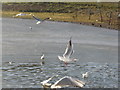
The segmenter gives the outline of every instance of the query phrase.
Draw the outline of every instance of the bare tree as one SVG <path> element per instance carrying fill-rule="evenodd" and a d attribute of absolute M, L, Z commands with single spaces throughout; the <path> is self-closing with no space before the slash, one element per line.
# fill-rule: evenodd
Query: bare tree
<path fill-rule="evenodd" d="M 75 21 L 76 20 L 78 16 L 78 9 L 75 9 L 74 14 L 72 17 Z"/>
<path fill-rule="evenodd" d="M 103 22 L 103 19 L 101 7 L 99 7 L 100 19 L 101 22 Z"/>
<path fill-rule="evenodd" d="M 106 16 L 109 18 L 108 23 L 110 25 L 111 25 L 112 15 L 112 11 L 110 11 L 106 13 Z"/>
<path fill-rule="evenodd" d="M 98 1 L 97 6 L 100 16 L 100 21 L 103 22 L 102 10 L 102 6 L 100 2 L 99 3 Z"/>
<path fill-rule="evenodd" d="M 89 20 L 91 20 L 91 16 L 95 13 L 91 10 L 91 7 L 88 12 L 89 14 Z"/>

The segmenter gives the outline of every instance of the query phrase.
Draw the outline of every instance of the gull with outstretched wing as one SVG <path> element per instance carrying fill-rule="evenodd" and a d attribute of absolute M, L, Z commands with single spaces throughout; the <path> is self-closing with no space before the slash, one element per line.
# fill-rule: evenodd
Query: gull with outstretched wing
<path fill-rule="evenodd" d="M 80 87 L 81 88 L 86 84 L 82 81 L 78 80 L 78 79 L 67 76 L 66 76 L 62 78 L 57 81 L 53 84 L 51 85 L 51 89 L 59 88 L 68 87 Z"/>
<path fill-rule="evenodd" d="M 43 20 L 38 18 L 33 15 L 32 17 L 36 20 L 37 20 L 37 23 L 35 24 L 39 24 L 45 21 L 46 20 L 50 19 L 52 18 L 47 18 L 43 19 Z"/>
<path fill-rule="evenodd" d="M 23 16 L 30 15 L 32 14 L 20 13 L 18 14 L 17 14 L 14 16 L 13 17 Z"/>
<path fill-rule="evenodd" d="M 78 79 L 70 77 L 71 76 L 65 76 L 61 78 L 54 83 L 53 84 L 49 82 L 53 79 L 53 78 L 58 76 L 59 75 L 54 75 L 56 76 L 53 76 L 49 78 L 48 79 L 41 82 L 41 85 L 45 88 L 49 88 L 54 89 L 68 87 L 68 88 L 71 87 L 77 87 L 82 88 L 85 84 L 86 83 Z"/>
<path fill-rule="evenodd" d="M 52 84 L 48 82 L 51 80 L 55 77 L 59 76 L 57 75 L 55 75 L 51 77 L 46 80 L 42 81 L 41 84 L 44 88 L 50 87 Z"/>
<path fill-rule="evenodd" d="M 64 62 L 66 64 L 69 62 L 78 60 L 76 59 L 71 59 L 70 57 L 73 53 L 74 52 L 73 47 L 73 45 L 71 39 L 73 37 L 70 37 L 70 39 L 68 43 L 67 47 L 64 54 L 62 55 L 64 56 L 58 56 L 59 60 Z"/>

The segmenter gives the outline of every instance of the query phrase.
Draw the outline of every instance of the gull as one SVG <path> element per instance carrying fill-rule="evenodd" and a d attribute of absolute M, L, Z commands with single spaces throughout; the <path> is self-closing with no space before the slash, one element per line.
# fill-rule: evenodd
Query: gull
<path fill-rule="evenodd" d="M 48 82 L 53 78 L 50 78 L 41 82 L 41 85 L 46 88 L 47 87 L 49 87 L 53 84 L 49 83 Z"/>
<path fill-rule="evenodd" d="M 33 15 L 33 18 L 38 21 L 37 22 L 36 24 L 39 24 L 46 20 L 50 19 L 52 19 L 48 17 L 48 18 L 43 19 L 43 20 L 38 18 Z"/>
<path fill-rule="evenodd" d="M 29 15 L 31 15 L 31 14 L 19 13 L 20 14 L 16 14 L 15 16 L 12 17 L 24 16 Z"/>
<path fill-rule="evenodd" d="M 13 61 L 10 61 L 8 62 L 10 65 L 16 62 Z"/>
<path fill-rule="evenodd" d="M 12 64 L 12 61 L 9 61 L 11 62 L 7 62 L 10 64 Z"/>
<path fill-rule="evenodd" d="M 88 72 L 87 72 L 83 74 L 82 73 L 82 78 L 87 78 L 88 76 Z"/>
<path fill-rule="evenodd" d="M 48 82 L 54 78 L 56 76 L 57 76 L 59 75 L 55 75 L 55 76 L 53 76 L 49 78 L 48 79 L 41 82 L 41 85 L 46 88 L 47 87 L 49 87 L 53 84 L 49 83 Z"/>
<path fill-rule="evenodd" d="M 85 83 L 75 78 L 69 77 L 70 76 L 66 76 L 60 79 L 52 85 L 51 86 L 50 88 L 53 89 L 57 88 L 70 87 L 70 86 L 74 87 L 78 87 L 82 88 L 85 84 Z"/>
<path fill-rule="evenodd" d="M 43 60 L 41 63 L 41 65 L 45 64 L 44 59 L 44 53 L 41 57 L 41 60 Z"/>
<path fill-rule="evenodd" d="M 70 37 L 70 39 L 66 49 L 63 55 L 64 56 L 58 56 L 59 60 L 62 61 L 63 61 L 67 66 L 68 62 L 75 61 L 78 59 L 71 59 L 70 57 L 73 53 L 74 52 L 73 47 L 73 45 L 71 39 L 73 37 Z"/>
<path fill-rule="evenodd" d="M 44 58 L 44 53 L 41 57 L 41 60 L 45 59 Z"/>

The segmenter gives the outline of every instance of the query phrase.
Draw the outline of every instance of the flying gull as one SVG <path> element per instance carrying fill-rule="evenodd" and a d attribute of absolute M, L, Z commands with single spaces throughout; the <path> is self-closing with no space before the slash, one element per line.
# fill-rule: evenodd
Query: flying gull
<path fill-rule="evenodd" d="M 65 76 L 61 78 L 53 84 L 49 83 L 47 83 L 55 77 L 55 76 L 53 76 L 48 79 L 41 82 L 42 86 L 45 88 L 49 88 L 53 89 L 58 88 L 71 87 L 79 87 L 81 88 L 86 84 L 82 81 L 78 80 L 78 79 L 67 76 Z M 55 75 L 57 76 L 59 75 Z"/>
<path fill-rule="evenodd" d="M 59 75 L 55 75 L 51 77 L 46 80 L 42 81 L 41 84 L 44 88 L 50 87 L 52 84 L 48 82 L 51 80 L 56 76 L 57 77 Z"/>
<path fill-rule="evenodd" d="M 66 65 L 70 62 L 72 61 L 76 61 L 78 59 L 73 59 L 69 57 L 73 54 L 73 51 L 74 53 L 73 46 L 71 39 L 73 37 L 70 37 L 70 39 L 68 43 L 67 47 L 63 55 L 64 56 L 58 56 L 59 60 L 64 62 Z"/>
<path fill-rule="evenodd" d="M 70 87 L 80 87 L 81 88 L 86 84 L 82 81 L 78 80 L 78 79 L 67 76 L 64 77 L 60 79 L 52 85 L 51 84 L 51 89 L 57 88 Z"/>
<path fill-rule="evenodd" d="M 24 16 L 29 15 L 31 15 L 31 14 L 19 13 L 20 14 L 16 14 L 15 16 L 12 17 Z"/>
<path fill-rule="evenodd" d="M 45 21 L 45 20 L 52 19 L 48 17 L 48 18 L 43 19 L 43 20 L 38 18 L 33 15 L 32 17 L 36 20 L 37 20 L 37 23 L 35 24 L 39 24 Z"/>

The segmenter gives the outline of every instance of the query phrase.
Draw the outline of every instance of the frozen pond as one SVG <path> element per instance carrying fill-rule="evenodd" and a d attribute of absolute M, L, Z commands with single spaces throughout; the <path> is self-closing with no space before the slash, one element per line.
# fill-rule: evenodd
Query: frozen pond
<path fill-rule="evenodd" d="M 53 80 L 53 82 L 66 75 L 69 76 L 75 77 L 81 80 L 86 82 L 86 84 L 84 88 L 97 88 L 101 87 L 108 88 L 113 88 L 118 87 L 118 35 L 118 31 L 114 30 L 110 30 L 102 28 L 95 27 L 83 25 L 69 23 L 59 22 L 45 21 L 44 23 L 37 25 L 35 20 L 23 19 L 7 18 L 3 18 L 2 21 L 2 56 L 3 82 L 3 87 L 6 88 L 12 88 L 16 87 L 17 88 L 41 88 L 40 82 L 52 76 L 53 75 L 58 74 L 59 76 Z M 73 55 L 72 56 L 80 60 L 74 63 L 70 63 L 66 68 L 63 63 L 61 63 L 57 57 L 58 55 L 62 55 L 63 54 L 66 47 L 66 45 L 68 41 L 71 36 L 72 36 L 72 41 L 74 45 L 74 49 L 75 51 Z M 45 55 L 45 64 L 41 66 L 40 61 L 41 63 L 40 57 L 43 52 Z M 86 79 L 82 79 L 82 78 L 81 74 L 86 72 L 87 70 L 89 73 L 89 77 Z M 11 64 L 7 63 L 10 61 L 14 62 Z M 28 28 L 32 26 L 32 29 Z"/>

